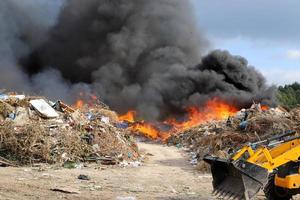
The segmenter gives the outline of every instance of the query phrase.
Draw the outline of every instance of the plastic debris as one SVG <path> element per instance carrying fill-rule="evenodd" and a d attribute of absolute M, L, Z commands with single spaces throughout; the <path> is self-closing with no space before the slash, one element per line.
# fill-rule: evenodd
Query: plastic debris
<path fill-rule="evenodd" d="M 91 112 L 87 113 L 87 116 L 88 120 L 92 121 L 93 120 L 97 119 L 96 118 L 93 114 L 94 113 L 89 113 Z"/>
<path fill-rule="evenodd" d="M 101 118 L 101 122 L 106 123 L 104 124 L 109 124 L 110 123 L 110 119 L 108 117 L 102 116 Z"/>
<path fill-rule="evenodd" d="M 139 161 L 134 161 L 130 162 L 126 161 L 121 161 L 123 162 L 120 162 L 119 166 L 125 168 L 125 167 L 129 167 L 136 168 L 142 166 L 142 163 Z"/>
<path fill-rule="evenodd" d="M 248 121 L 244 121 L 239 124 L 239 129 L 242 130 L 246 130 L 246 129 L 248 125 Z"/>
<path fill-rule="evenodd" d="M 0 94 L 0 100 L 6 100 L 10 97 L 8 95 L 4 94 Z"/>
<path fill-rule="evenodd" d="M 71 169 L 80 168 L 81 165 L 79 165 L 81 164 L 73 161 L 66 161 L 63 165 L 64 168 Z"/>
<path fill-rule="evenodd" d="M 8 119 L 9 118 L 13 120 L 16 118 L 16 114 L 15 113 L 11 113 L 8 115 Z"/>
<path fill-rule="evenodd" d="M 91 178 L 87 175 L 80 174 L 78 177 L 78 179 L 83 180 L 90 180 Z"/>
<path fill-rule="evenodd" d="M 127 129 L 129 126 L 128 122 L 120 122 L 122 123 L 118 123 L 117 126 L 119 128 L 123 129 Z"/>

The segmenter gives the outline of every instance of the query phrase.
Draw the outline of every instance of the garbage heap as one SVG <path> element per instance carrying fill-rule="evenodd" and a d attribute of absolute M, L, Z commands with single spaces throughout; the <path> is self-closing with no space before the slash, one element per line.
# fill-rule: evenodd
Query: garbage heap
<path fill-rule="evenodd" d="M 230 116 L 228 119 L 219 121 L 210 121 L 208 122 L 184 131 L 178 134 L 171 136 L 167 141 L 168 144 L 179 146 L 183 146 L 189 149 L 193 157 L 192 163 L 198 165 L 199 170 L 204 172 L 208 170 L 208 166 L 202 162 L 203 156 L 207 154 L 214 155 L 223 158 L 229 158 L 231 153 L 235 150 L 250 142 L 253 142 L 265 139 L 275 134 L 279 134 L 285 131 L 292 130 L 299 131 L 300 126 L 300 107 L 289 111 L 281 107 L 274 108 L 263 110 L 259 104 L 254 104 L 248 109 L 243 109 L 234 116 Z"/>
<path fill-rule="evenodd" d="M 60 101 L 52 102 L 43 97 L 37 97 L 21 95 L 16 95 L 0 94 L 0 166 L 12 166 L 25 165 L 39 163 L 47 163 L 52 164 L 56 163 L 77 162 L 100 162 L 103 164 L 115 164 L 125 160 L 129 161 L 137 159 L 139 155 L 136 143 L 128 131 L 116 127 L 117 119 L 117 114 L 101 103 L 94 105 L 91 107 L 85 106 L 80 109 L 74 109 L 70 106 Z"/>

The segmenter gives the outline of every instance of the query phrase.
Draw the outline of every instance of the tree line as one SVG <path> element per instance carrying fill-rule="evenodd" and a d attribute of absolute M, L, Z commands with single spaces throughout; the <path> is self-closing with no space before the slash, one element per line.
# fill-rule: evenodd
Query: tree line
<path fill-rule="evenodd" d="M 278 89 L 277 94 L 277 98 L 279 105 L 281 105 L 285 107 L 292 108 L 299 106 L 300 106 L 300 84 L 297 82 L 295 82 L 295 83 L 283 86 L 279 86 Z"/>

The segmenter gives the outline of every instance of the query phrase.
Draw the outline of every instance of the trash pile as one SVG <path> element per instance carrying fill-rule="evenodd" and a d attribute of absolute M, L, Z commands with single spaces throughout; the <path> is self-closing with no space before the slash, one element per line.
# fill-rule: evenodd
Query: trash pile
<path fill-rule="evenodd" d="M 43 97 L 39 97 L 11 94 L 0 94 L 0 166 L 8 166 L 31 165 L 37 163 L 47 163 L 52 164 L 56 163 L 79 162 L 98 162 L 109 165 L 116 164 L 125 160 L 132 161 L 137 159 L 139 155 L 136 143 L 130 133 L 125 130 L 116 127 L 117 119 L 117 114 L 111 110 L 101 102 L 91 107 L 85 106 L 79 109 L 75 109 L 61 101 L 54 102 L 50 101 Z"/>
<path fill-rule="evenodd" d="M 201 161 L 204 155 L 209 154 L 228 159 L 233 150 L 241 147 L 247 143 L 266 139 L 272 135 L 281 133 L 285 131 L 292 130 L 299 131 L 300 117 L 300 108 L 289 111 L 281 107 L 266 109 L 262 109 L 261 104 L 254 104 L 248 109 L 242 109 L 234 116 L 227 117 L 229 119 L 218 121 L 210 121 L 193 128 L 186 130 L 181 133 L 171 136 L 166 142 L 171 145 L 183 146 L 189 149 L 194 156 L 193 157 L 192 162 L 198 165 L 199 170 L 205 172 L 208 170 L 208 166 Z M 194 159 L 198 160 L 198 163 L 195 163 Z"/>

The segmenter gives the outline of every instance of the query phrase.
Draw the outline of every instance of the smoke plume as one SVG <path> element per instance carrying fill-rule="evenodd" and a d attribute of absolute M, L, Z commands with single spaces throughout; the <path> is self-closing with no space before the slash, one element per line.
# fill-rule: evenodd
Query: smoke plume
<path fill-rule="evenodd" d="M 204 56 L 209 48 L 208 40 L 198 31 L 192 6 L 189 1 L 175 0 L 67 0 L 62 8 L 55 24 L 46 26 L 45 23 L 33 23 L 16 30 L 11 26 L 7 33 L 12 37 L 13 51 L 25 48 L 20 52 L 12 52 L 12 59 L 8 62 L 13 67 L 1 69 L 4 63 L 0 63 L 1 73 L 6 70 L 16 76 L 20 83 L 14 83 L 13 79 L 7 81 L 6 87 L 18 89 L 17 85 L 28 85 L 27 88 L 56 98 L 60 97 L 66 100 L 71 100 L 78 91 L 83 90 L 94 93 L 100 96 L 102 100 L 120 113 L 133 109 L 137 110 L 140 116 L 149 120 L 159 119 L 172 113 L 182 111 L 190 105 L 200 105 L 210 98 L 217 97 L 232 101 L 239 105 L 246 105 L 255 100 L 273 103 L 274 89 L 267 86 L 264 78 L 260 73 L 250 66 L 245 58 L 234 56 L 226 51 L 216 50 Z M 0 27 L 9 23 L 0 21 Z M 39 32 L 30 31 L 31 27 Z M 12 14 L 16 16 L 16 11 Z"/>

